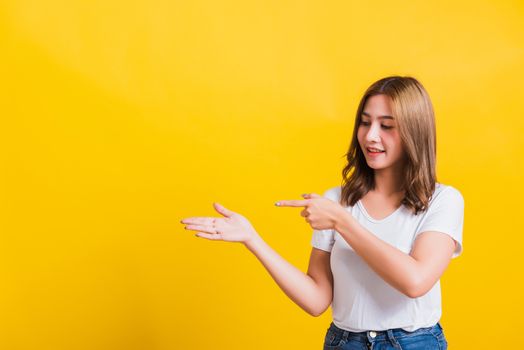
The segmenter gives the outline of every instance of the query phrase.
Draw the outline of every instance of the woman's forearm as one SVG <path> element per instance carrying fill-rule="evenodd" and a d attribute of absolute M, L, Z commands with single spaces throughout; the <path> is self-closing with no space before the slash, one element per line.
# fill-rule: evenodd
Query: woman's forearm
<path fill-rule="evenodd" d="M 413 297 L 420 274 L 417 262 L 414 258 L 375 236 L 357 221 L 350 213 L 346 213 L 335 225 L 335 229 L 365 262 L 383 279 L 393 287 L 408 296 Z"/>
<path fill-rule="evenodd" d="M 285 260 L 277 253 L 260 237 L 256 237 L 252 241 L 245 243 L 245 246 L 254 254 L 267 270 L 278 285 L 290 299 L 312 316 L 318 316 L 327 308 L 326 303 L 320 289 L 314 280 L 308 275 L 301 271 Z"/>

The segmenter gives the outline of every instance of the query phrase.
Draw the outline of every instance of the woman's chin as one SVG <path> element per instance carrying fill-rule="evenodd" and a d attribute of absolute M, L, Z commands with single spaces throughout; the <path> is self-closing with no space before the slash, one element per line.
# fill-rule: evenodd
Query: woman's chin
<path fill-rule="evenodd" d="M 377 164 L 377 163 L 372 161 L 370 162 L 368 161 L 367 163 L 370 168 L 376 170 L 380 170 L 386 168 L 387 166 L 383 164 Z"/>

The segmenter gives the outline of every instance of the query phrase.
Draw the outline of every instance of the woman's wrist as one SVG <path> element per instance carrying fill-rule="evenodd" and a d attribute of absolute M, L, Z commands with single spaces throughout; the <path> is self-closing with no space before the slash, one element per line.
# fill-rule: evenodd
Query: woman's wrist
<path fill-rule="evenodd" d="M 338 232 L 343 228 L 341 227 L 347 226 L 347 221 L 353 219 L 352 214 L 345 210 L 342 211 L 341 211 L 340 215 L 337 215 L 334 221 L 334 230 Z"/>
<path fill-rule="evenodd" d="M 243 242 L 246 247 L 247 248 L 251 251 L 253 251 L 265 241 L 258 235 L 256 235 L 247 240 Z"/>

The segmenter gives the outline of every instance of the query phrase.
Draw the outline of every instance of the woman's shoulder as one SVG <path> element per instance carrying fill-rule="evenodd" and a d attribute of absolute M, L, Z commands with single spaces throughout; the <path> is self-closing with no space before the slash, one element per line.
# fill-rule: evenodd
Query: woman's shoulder
<path fill-rule="evenodd" d="M 458 202 L 463 202 L 464 200 L 462 193 L 455 187 L 451 185 L 440 183 L 437 182 L 435 186 L 435 190 L 430 200 L 430 203 L 437 201 L 440 202 L 447 202 L 451 201 Z"/>
<path fill-rule="evenodd" d="M 341 186 L 335 186 L 329 188 L 323 193 L 323 197 L 325 197 L 329 199 L 337 202 L 340 200 L 341 192 Z"/>

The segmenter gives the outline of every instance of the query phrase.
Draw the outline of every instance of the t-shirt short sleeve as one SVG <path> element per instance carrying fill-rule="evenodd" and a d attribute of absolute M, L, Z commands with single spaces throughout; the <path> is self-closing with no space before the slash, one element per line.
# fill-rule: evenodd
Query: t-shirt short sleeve
<path fill-rule="evenodd" d="M 332 249 L 335 242 L 335 231 L 331 229 L 325 230 L 314 230 L 312 235 L 311 244 L 315 248 L 323 250 L 330 253 Z M 336 202 L 340 201 L 339 200 L 340 194 L 339 195 L 340 189 L 339 187 L 331 188 L 324 192 L 323 197 L 330 199 Z"/>
<path fill-rule="evenodd" d="M 311 245 L 316 248 L 323 250 L 330 253 L 332 249 L 335 242 L 334 237 L 334 231 L 330 229 L 326 230 L 313 230 L 313 233 L 311 241 Z"/>
<path fill-rule="evenodd" d="M 444 233 L 452 237 L 457 243 L 452 258 L 458 257 L 462 252 L 463 225 L 464 217 L 464 199 L 460 192 L 452 186 L 448 186 L 447 188 L 443 189 L 429 206 L 428 211 L 415 235 L 414 240 L 421 233 L 429 231 L 436 231 Z"/>

